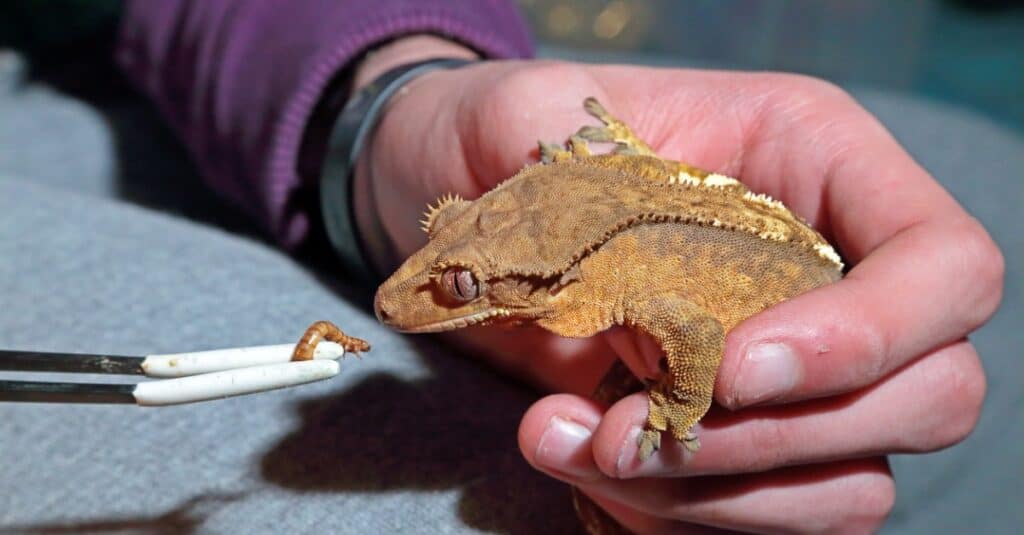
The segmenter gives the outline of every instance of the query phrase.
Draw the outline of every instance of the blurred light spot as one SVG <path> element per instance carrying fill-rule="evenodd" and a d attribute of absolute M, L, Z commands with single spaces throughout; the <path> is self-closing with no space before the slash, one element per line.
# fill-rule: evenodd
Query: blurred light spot
<path fill-rule="evenodd" d="M 593 26 L 593 31 L 594 35 L 602 39 L 612 39 L 621 34 L 624 29 L 630 22 L 632 15 L 630 6 L 624 1 L 616 0 L 608 4 L 598 15 L 594 21 Z"/>
<path fill-rule="evenodd" d="M 558 4 L 548 12 L 546 23 L 550 32 L 559 36 L 565 36 L 574 32 L 580 24 L 580 16 L 571 4 Z"/>

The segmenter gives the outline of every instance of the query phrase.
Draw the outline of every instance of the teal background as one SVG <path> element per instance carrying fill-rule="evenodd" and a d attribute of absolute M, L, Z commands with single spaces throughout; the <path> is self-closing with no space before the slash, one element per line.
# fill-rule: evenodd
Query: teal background
<path fill-rule="evenodd" d="M 769 1 L 741 0 L 575 0 L 569 1 L 519 0 L 542 47 L 559 50 L 570 49 L 589 58 L 630 61 L 642 56 L 646 63 L 683 64 L 757 70 L 784 70 L 819 76 L 842 85 L 911 93 L 978 111 L 1007 126 L 1024 132 L 1024 1 L 873 0 L 839 1 L 799 0 Z M 603 14 L 626 19 L 623 29 L 613 37 L 599 37 L 595 23 Z"/>

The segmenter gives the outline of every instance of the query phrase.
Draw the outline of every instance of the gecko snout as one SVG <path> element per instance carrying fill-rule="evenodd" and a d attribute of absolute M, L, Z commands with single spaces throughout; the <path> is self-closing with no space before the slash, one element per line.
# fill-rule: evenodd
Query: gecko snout
<path fill-rule="evenodd" d="M 386 304 L 380 293 L 375 296 L 374 303 L 374 309 L 377 319 L 382 323 L 389 324 L 391 316 L 386 309 Z"/>

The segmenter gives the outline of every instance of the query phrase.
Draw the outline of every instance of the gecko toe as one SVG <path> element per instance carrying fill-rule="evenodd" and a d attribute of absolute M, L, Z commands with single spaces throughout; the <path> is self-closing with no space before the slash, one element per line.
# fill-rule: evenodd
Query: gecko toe
<path fill-rule="evenodd" d="M 644 429 L 638 438 L 639 458 L 641 461 L 645 461 L 656 451 L 660 448 L 661 432 L 653 429 Z"/>
<path fill-rule="evenodd" d="M 689 431 L 681 442 L 688 451 L 695 453 L 700 450 L 701 444 L 699 438 L 695 432 Z"/>

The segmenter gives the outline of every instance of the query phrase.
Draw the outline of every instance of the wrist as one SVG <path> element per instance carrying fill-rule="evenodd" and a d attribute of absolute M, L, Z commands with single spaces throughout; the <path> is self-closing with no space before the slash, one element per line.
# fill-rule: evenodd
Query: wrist
<path fill-rule="evenodd" d="M 390 273 L 403 259 L 395 249 L 393 242 L 384 230 L 379 219 L 381 211 L 373 182 L 379 178 L 379 173 L 375 173 L 374 156 L 387 152 L 384 147 L 375 147 L 378 134 L 373 133 L 357 162 L 352 180 L 352 205 L 357 233 L 365 240 L 368 233 L 376 237 L 375 242 L 383 241 L 384 247 L 368 247 L 364 250 L 366 262 L 379 273 Z M 436 58 L 479 59 L 479 55 L 470 49 L 454 42 L 430 35 L 414 35 L 396 40 L 369 53 L 353 72 L 352 88 L 354 92 L 371 83 L 389 70 L 399 66 Z"/>
<path fill-rule="evenodd" d="M 359 65 L 355 68 L 353 79 L 353 91 L 357 91 L 374 80 L 387 71 L 397 66 L 434 58 L 446 58 L 479 59 L 479 55 L 471 49 L 455 42 L 437 36 L 426 34 L 417 34 L 394 40 L 368 53 Z"/>

